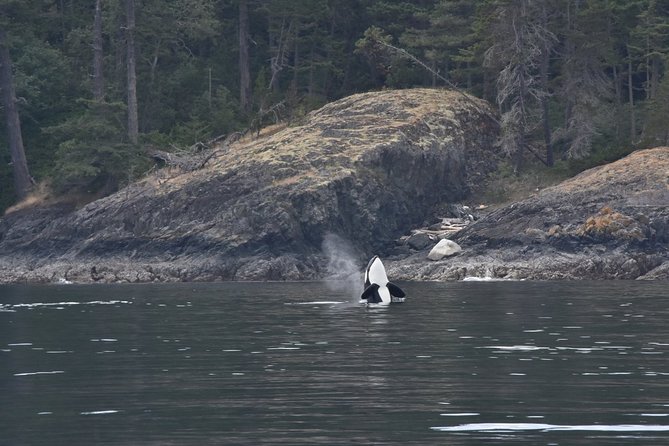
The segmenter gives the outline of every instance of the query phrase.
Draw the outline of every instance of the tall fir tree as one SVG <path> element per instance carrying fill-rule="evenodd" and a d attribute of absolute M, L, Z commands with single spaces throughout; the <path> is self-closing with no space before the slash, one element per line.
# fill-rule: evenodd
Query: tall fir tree
<path fill-rule="evenodd" d="M 537 1 L 523 0 L 515 1 L 502 0 L 493 3 L 490 18 L 491 34 L 493 43 L 485 53 L 485 66 L 497 72 L 497 102 L 501 112 L 501 132 L 500 145 L 505 153 L 513 158 L 514 173 L 519 171 L 526 151 L 531 149 L 530 141 L 533 133 L 538 128 L 538 119 L 541 101 L 548 93 L 541 81 L 541 68 L 542 56 L 555 39 L 555 35 L 542 22 L 541 10 L 546 0 Z"/>
<path fill-rule="evenodd" d="M 564 3 L 566 17 L 565 42 L 562 54 L 559 95 L 564 101 L 564 123 L 555 133 L 556 140 L 562 140 L 566 146 L 565 153 L 572 158 L 580 158 L 589 154 L 592 149 L 594 138 L 601 133 L 602 124 L 612 120 L 613 83 L 607 72 L 610 66 L 612 46 L 609 30 L 609 16 L 611 12 L 606 2 L 596 1 L 585 3 L 578 0 L 571 0 Z"/>

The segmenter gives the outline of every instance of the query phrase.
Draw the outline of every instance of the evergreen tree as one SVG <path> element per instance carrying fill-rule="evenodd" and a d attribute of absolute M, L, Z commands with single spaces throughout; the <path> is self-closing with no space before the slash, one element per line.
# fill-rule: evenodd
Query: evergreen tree
<path fill-rule="evenodd" d="M 240 107 L 243 113 L 247 113 L 250 111 L 251 101 L 251 79 L 249 53 L 249 40 L 250 42 L 248 0 L 239 0 L 238 11 L 239 9 L 239 19 L 238 23 L 239 29 L 239 61 L 240 83 Z"/>
<path fill-rule="evenodd" d="M 271 108 L 283 104 L 282 118 L 292 119 L 326 102 L 354 93 L 388 87 L 455 85 L 499 104 L 504 132 L 500 142 L 518 169 L 527 149 L 551 165 L 554 149 L 564 157 L 582 157 L 613 146 L 633 143 L 640 146 L 667 142 L 667 61 L 669 57 L 669 0 L 414 0 L 126 0 L 120 1 L 0 0 L 0 23 L 3 63 L 3 114 L 10 126 L 0 126 L 0 139 L 12 143 L 13 150 L 0 150 L 0 209 L 15 199 L 14 189 L 27 189 L 31 172 L 37 180 L 50 179 L 60 190 L 111 191 L 129 179 L 116 166 L 141 173 L 145 159 L 143 145 L 186 146 L 244 127 Z M 545 156 L 533 149 L 545 145 Z M 12 186 L 18 176 L 23 186 Z"/>
<path fill-rule="evenodd" d="M 663 77 L 659 84 L 655 93 L 655 98 L 650 101 L 647 108 L 647 116 L 645 130 L 645 135 L 646 143 L 651 146 L 660 145 L 669 145 L 669 75 L 665 72 Z M 669 63 L 669 59 L 665 59 L 664 63 L 665 67 Z"/>
<path fill-rule="evenodd" d="M 94 100 L 102 101 L 104 97 L 104 53 L 103 46 L 102 23 L 102 0 L 96 0 L 93 30 L 93 90 L 92 88 Z"/>
<path fill-rule="evenodd" d="M 637 26 L 630 32 L 634 50 L 638 57 L 640 70 L 643 74 L 643 88 L 646 101 L 645 106 L 645 119 L 642 136 L 645 141 L 657 140 L 662 141 L 667 127 L 659 123 L 668 116 L 664 112 L 667 99 L 664 79 L 667 74 L 667 62 L 669 58 L 669 0 L 646 0 L 640 7 L 640 11 L 637 18 Z"/>
<path fill-rule="evenodd" d="M 555 39 L 554 35 L 541 21 L 541 8 L 546 0 L 539 1 L 521 0 L 502 0 L 493 3 L 491 14 L 491 33 L 494 42 L 485 53 L 485 66 L 499 73 L 497 77 L 497 102 L 502 113 L 501 120 L 502 133 L 500 144 L 504 152 L 513 157 L 514 173 L 519 171 L 525 150 L 530 149 L 530 138 L 532 133 L 538 126 L 539 107 L 542 99 L 549 94 L 540 78 L 542 56 Z"/>
<path fill-rule="evenodd" d="M 82 100 L 80 112 L 61 124 L 44 130 L 55 141 L 60 141 L 57 147 L 53 180 L 53 185 L 59 193 L 109 194 L 147 170 L 146 158 L 136 150 L 135 146 L 127 142 L 123 116 L 125 112 L 125 106 L 120 103 L 111 103 L 98 101 Z"/>
<path fill-rule="evenodd" d="M 138 143 L 139 128 L 137 94 L 136 56 L 135 35 L 135 0 L 125 0 L 126 16 L 125 26 L 126 44 L 127 90 L 127 131 L 129 140 L 134 144 Z"/>
<path fill-rule="evenodd" d="M 581 0 L 572 0 L 566 3 L 566 22 L 565 45 L 562 56 L 559 96 L 564 99 L 565 117 L 564 124 L 555 133 L 556 140 L 564 140 L 566 144 L 566 155 L 572 158 L 580 158 L 591 152 L 594 138 L 600 133 L 603 123 L 611 122 L 613 117 L 611 103 L 613 96 L 613 83 L 607 72 L 610 66 L 612 46 L 609 30 L 609 15 L 611 11 L 605 1 L 594 1 L 582 4 Z"/>
<path fill-rule="evenodd" d="M 441 0 L 429 10 L 422 11 L 415 13 L 416 19 L 424 22 L 425 28 L 410 28 L 403 33 L 400 39 L 400 43 L 413 50 L 417 55 L 421 55 L 432 69 L 431 84 L 436 87 L 438 80 L 437 73 L 453 83 L 471 88 L 472 84 L 471 64 L 473 60 L 467 50 L 473 43 L 474 38 L 473 29 L 473 21 L 476 5 L 472 2 L 464 0 Z"/>
<path fill-rule="evenodd" d="M 640 43 L 639 47 L 643 50 L 641 54 L 642 66 L 645 73 L 644 89 L 646 98 L 645 119 L 643 130 L 643 139 L 649 144 L 668 144 L 669 120 L 669 110 L 667 105 L 669 98 L 669 0 L 648 0 L 638 16 L 638 25 L 632 32 L 633 37 Z"/>
<path fill-rule="evenodd" d="M 632 36 L 635 41 L 635 46 L 641 57 L 643 69 L 645 73 L 645 80 L 644 87 L 646 99 L 653 100 L 657 95 L 659 83 L 665 68 L 664 63 L 669 53 L 669 0 L 646 0 L 641 5 L 641 10 L 638 16 L 638 24 L 632 31 Z"/>

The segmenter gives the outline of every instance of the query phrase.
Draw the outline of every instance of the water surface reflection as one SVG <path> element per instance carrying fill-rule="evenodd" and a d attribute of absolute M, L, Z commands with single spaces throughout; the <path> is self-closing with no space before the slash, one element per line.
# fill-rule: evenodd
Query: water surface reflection
<path fill-rule="evenodd" d="M 402 283 L 410 297 L 406 303 L 385 308 L 366 308 L 318 283 L 226 284 L 0 287 L 0 444 L 16 445 L 163 444 L 328 444 L 436 444 L 465 445 L 484 444 L 655 445 L 669 442 L 668 332 L 665 284 L 628 282 L 572 283 Z"/>

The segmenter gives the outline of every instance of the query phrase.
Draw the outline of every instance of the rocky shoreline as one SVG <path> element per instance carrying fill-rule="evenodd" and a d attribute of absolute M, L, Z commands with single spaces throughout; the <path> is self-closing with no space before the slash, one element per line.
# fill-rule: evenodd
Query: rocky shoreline
<path fill-rule="evenodd" d="M 389 274 L 401 280 L 462 280 L 468 278 L 531 280 L 626 279 L 669 280 L 669 147 L 659 147 L 653 149 L 638 151 L 619 161 L 589 170 L 569 180 L 544 190 L 532 197 L 491 212 L 451 237 L 464 248 L 462 254 L 435 262 L 426 261 L 424 250 L 388 263 Z"/>
<path fill-rule="evenodd" d="M 331 233 L 338 236 L 334 245 L 345 249 L 347 268 L 361 268 L 374 253 L 382 256 L 392 280 L 460 280 L 471 278 L 556 280 L 575 279 L 669 279 L 669 147 L 638 151 L 620 161 L 588 171 L 525 200 L 490 211 L 456 205 L 470 200 L 472 190 L 497 168 L 499 157 L 494 145 L 499 127 L 487 103 L 446 90 L 417 89 L 360 94 L 334 102 L 310 114 L 301 125 L 218 148 L 207 165 L 194 171 L 160 172 L 79 209 L 63 203 L 24 208 L 0 217 L 0 283 L 47 283 L 63 281 L 83 283 L 253 280 L 317 280 L 332 274 L 333 259 L 323 247 Z M 439 238 L 449 238 L 463 251 L 434 262 L 426 257 Z"/>

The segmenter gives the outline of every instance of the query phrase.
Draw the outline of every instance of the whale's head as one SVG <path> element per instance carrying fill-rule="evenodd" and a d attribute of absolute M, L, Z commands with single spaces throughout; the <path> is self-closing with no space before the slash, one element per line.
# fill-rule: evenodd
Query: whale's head
<path fill-rule="evenodd" d="M 370 261 L 366 270 L 365 279 L 366 285 L 373 284 L 377 284 L 381 286 L 385 286 L 387 284 L 388 280 L 385 268 L 381 260 L 378 256 L 374 256 Z"/>

